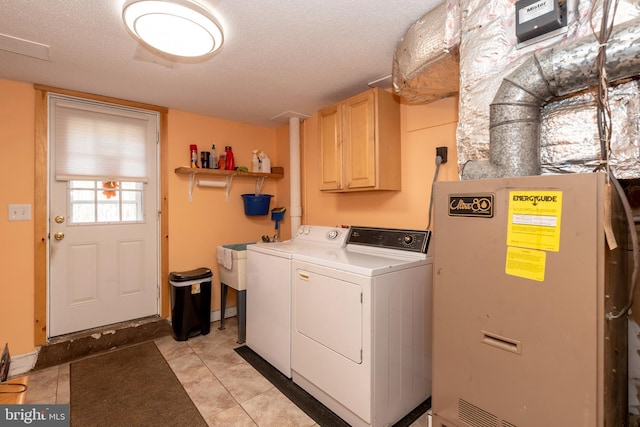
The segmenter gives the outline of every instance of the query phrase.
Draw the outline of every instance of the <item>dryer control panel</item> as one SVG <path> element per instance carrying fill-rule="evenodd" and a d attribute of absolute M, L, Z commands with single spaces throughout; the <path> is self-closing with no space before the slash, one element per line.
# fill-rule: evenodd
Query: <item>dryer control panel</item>
<path fill-rule="evenodd" d="M 394 229 L 352 226 L 347 240 L 347 244 L 352 244 L 390 249 L 409 251 L 414 252 L 427 253 L 429 243 L 431 235 L 431 230 Z"/>

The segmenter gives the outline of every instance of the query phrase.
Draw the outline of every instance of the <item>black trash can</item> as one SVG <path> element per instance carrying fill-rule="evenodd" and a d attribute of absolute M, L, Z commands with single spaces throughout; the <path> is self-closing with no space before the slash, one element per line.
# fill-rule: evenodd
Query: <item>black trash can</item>
<path fill-rule="evenodd" d="M 173 336 L 178 341 L 184 341 L 191 337 L 198 335 L 207 335 L 210 331 L 211 284 L 212 272 L 207 268 L 200 268 L 182 272 L 172 272 L 168 275 L 171 286 L 171 311 Z"/>

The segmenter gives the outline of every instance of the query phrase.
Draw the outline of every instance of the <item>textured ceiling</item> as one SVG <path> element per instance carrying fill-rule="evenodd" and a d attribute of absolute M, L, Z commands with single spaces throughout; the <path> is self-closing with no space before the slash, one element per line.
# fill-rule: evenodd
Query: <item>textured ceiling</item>
<path fill-rule="evenodd" d="M 215 14 L 225 31 L 225 42 L 220 52 L 203 62 L 179 63 L 153 54 L 138 44 L 127 32 L 121 19 L 122 0 L 0 0 L 0 35 L 0 52 L 0 78 L 47 85 L 141 102 L 242 122 L 271 127 L 281 126 L 291 112 L 312 115 L 320 108 L 367 89 L 367 83 L 391 74 L 394 48 L 411 24 L 444 0 L 248 0 L 200 0 L 200 4 Z M 28 56 L 46 54 L 48 45 L 49 60 Z M 22 40 L 44 45 L 32 45 Z"/>

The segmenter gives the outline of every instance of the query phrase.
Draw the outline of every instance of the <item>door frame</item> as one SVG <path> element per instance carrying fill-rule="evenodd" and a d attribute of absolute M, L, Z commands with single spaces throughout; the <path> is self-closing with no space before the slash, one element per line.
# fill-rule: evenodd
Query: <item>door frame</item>
<path fill-rule="evenodd" d="M 158 215 L 160 219 L 158 242 L 160 253 L 160 297 L 161 301 L 160 312 L 161 316 L 168 317 L 170 308 L 168 277 L 168 177 L 167 171 L 168 157 L 168 108 L 162 107 L 63 89 L 40 85 L 34 85 L 35 93 L 35 141 L 34 214 L 34 345 L 38 346 L 47 342 L 48 276 L 48 186 L 48 93 L 55 93 L 153 111 L 159 112 L 160 176 L 159 188 L 160 202 Z"/>

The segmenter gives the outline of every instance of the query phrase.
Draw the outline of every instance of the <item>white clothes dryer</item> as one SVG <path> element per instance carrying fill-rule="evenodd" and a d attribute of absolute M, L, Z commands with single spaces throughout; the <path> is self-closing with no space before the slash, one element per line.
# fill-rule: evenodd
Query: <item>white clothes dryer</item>
<path fill-rule="evenodd" d="M 427 254 L 430 232 L 425 230 L 399 230 L 352 226 L 346 248 L 309 248 L 294 252 L 292 263 L 292 380 L 352 426 L 386 426 L 398 421 L 431 395 L 431 368 L 432 256 Z"/>

